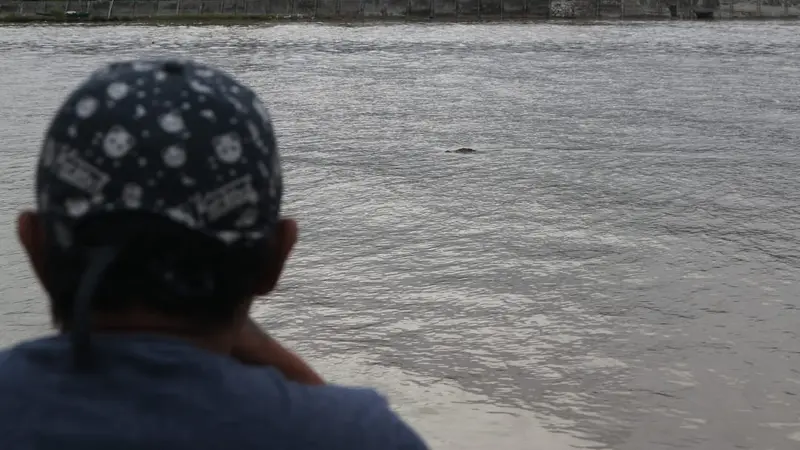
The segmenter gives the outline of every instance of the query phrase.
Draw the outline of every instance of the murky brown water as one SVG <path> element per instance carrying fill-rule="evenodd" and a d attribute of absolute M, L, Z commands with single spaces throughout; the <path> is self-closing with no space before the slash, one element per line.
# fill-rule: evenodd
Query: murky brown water
<path fill-rule="evenodd" d="M 36 27 L 0 28 L 0 128 L 3 187 L 0 225 L 2 341 L 8 343 L 48 331 L 44 303 L 12 234 L 15 211 L 32 203 L 31 171 L 47 116 L 74 84 L 102 61 L 146 55 L 183 55 L 220 65 L 255 87 L 271 105 L 284 151 L 288 182 L 288 212 L 301 220 L 301 243 L 278 294 L 258 307 L 261 318 L 278 335 L 294 345 L 333 380 L 379 386 L 438 449 L 559 449 L 580 445 L 627 450 L 691 449 L 800 449 L 800 363 L 798 278 L 800 273 L 800 29 L 797 25 L 662 23 L 583 26 L 533 25 L 372 26 L 349 28 L 301 25 L 269 27 Z M 477 155 L 445 155 L 444 150 L 464 146 L 480 149 Z"/>

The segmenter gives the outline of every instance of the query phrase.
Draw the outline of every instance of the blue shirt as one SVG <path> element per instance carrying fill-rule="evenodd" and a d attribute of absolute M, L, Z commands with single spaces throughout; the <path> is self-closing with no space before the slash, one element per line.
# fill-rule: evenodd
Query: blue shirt
<path fill-rule="evenodd" d="M 94 373 L 77 373 L 74 369 L 69 341 L 64 335 L 26 342 L 0 353 L 0 446 L 4 450 L 306 450 L 422 450 L 427 448 L 418 435 L 391 411 L 386 401 L 373 390 L 332 386 L 305 386 L 286 380 L 276 369 L 245 366 L 230 358 L 208 352 L 177 340 L 149 336 L 93 335 L 93 353 L 97 365 Z"/>

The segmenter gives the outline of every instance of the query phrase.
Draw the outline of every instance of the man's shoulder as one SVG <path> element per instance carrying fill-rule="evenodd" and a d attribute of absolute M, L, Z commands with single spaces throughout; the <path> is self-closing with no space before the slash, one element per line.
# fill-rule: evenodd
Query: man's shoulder
<path fill-rule="evenodd" d="M 8 360 L 12 350 L 11 348 L 3 348 L 5 349 L 0 349 L 0 367 L 1 369 L 4 364 Z"/>
<path fill-rule="evenodd" d="M 354 387 L 332 384 L 314 386 L 298 383 L 287 379 L 278 371 L 271 367 L 256 367 L 234 364 L 229 371 L 229 381 L 237 386 L 240 393 L 247 394 L 250 399 L 257 403 L 262 399 L 269 399 L 272 403 L 278 397 L 281 404 L 290 409 L 300 409 L 297 405 L 303 405 L 305 411 L 296 411 L 307 413 L 342 415 L 342 413 L 355 414 L 364 411 L 389 408 L 386 398 L 373 389 L 361 387 Z M 256 391 L 260 395 L 253 395 Z"/>
<path fill-rule="evenodd" d="M 81 426 L 88 424 L 91 430 L 103 429 L 107 414 L 102 408 L 114 407 L 142 423 L 157 427 L 160 419 L 151 414 L 155 409 L 177 426 L 175 433 L 183 432 L 180 423 L 202 435 L 207 430 L 209 440 L 222 439 L 239 442 L 239 448 L 252 448 L 268 438 L 275 448 L 290 448 L 344 450 L 423 450 L 427 447 L 411 428 L 392 411 L 387 400 L 373 389 L 332 385 L 312 386 L 291 382 L 274 368 L 246 366 L 230 359 L 200 352 L 184 346 L 157 341 L 135 346 L 134 342 L 113 346 L 108 342 L 97 342 L 96 348 L 104 375 L 87 384 L 85 378 L 72 370 L 70 346 L 61 339 L 46 339 L 23 343 L 0 352 L 0 391 L 4 400 L 0 414 L 13 414 L 23 408 L 54 411 L 83 402 L 82 415 L 72 414 L 69 419 Z"/>
<path fill-rule="evenodd" d="M 51 345 L 52 338 L 39 338 L 20 342 L 8 347 L 0 349 L 0 380 L 7 381 L 9 378 L 14 379 L 21 376 L 24 378 L 25 371 L 28 367 L 24 364 L 29 356 L 40 356 L 39 351 L 43 346 Z"/>
<path fill-rule="evenodd" d="M 285 398 L 283 413 L 287 420 L 295 424 L 295 430 L 302 436 L 307 448 L 349 449 L 423 450 L 427 448 L 423 441 L 391 408 L 386 398 L 374 389 L 334 385 L 314 386 L 303 385 L 283 380 L 282 384 Z M 266 394 L 263 399 L 271 397 Z"/>
<path fill-rule="evenodd" d="M 317 418 L 325 420 L 315 426 L 321 428 L 314 444 L 318 444 L 321 448 L 325 447 L 324 437 L 335 437 L 337 441 L 342 442 L 342 448 L 393 449 L 421 450 L 427 448 L 419 436 L 393 411 L 385 398 L 373 389 L 333 386 L 324 386 L 322 387 L 308 387 L 305 405 L 319 412 Z"/>

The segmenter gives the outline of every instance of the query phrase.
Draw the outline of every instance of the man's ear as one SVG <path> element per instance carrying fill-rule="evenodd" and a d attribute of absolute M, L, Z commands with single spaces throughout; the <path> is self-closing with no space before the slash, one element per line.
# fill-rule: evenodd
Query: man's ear
<path fill-rule="evenodd" d="M 270 250 L 273 254 L 274 262 L 268 265 L 268 273 L 264 274 L 263 282 L 259 284 L 257 291 L 253 294 L 257 296 L 262 296 L 267 294 L 273 290 L 276 286 L 286 263 L 297 241 L 298 235 L 298 227 L 296 222 L 291 219 L 281 219 L 277 225 L 274 239 Z"/>
<path fill-rule="evenodd" d="M 31 266 L 40 283 L 44 287 L 44 282 L 43 275 L 44 271 L 45 249 L 45 232 L 41 217 L 32 211 L 26 210 L 19 214 L 17 222 L 17 231 L 19 240 L 28 257 Z"/>

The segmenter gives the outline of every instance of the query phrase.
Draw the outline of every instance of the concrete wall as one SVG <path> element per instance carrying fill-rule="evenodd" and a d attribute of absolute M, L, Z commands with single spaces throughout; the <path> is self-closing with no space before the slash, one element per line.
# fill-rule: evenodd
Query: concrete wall
<path fill-rule="evenodd" d="M 693 4 L 701 5 L 703 0 L 115 0 L 112 15 L 118 17 L 225 15 L 257 16 L 261 15 L 351 19 L 377 17 L 457 18 L 494 20 L 524 18 L 602 18 L 607 19 L 630 18 L 669 18 L 669 5 L 680 1 L 679 10 L 688 13 Z M 35 0 L 0 0 L 0 15 L 35 15 L 48 12 L 87 11 L 96 16 L 106 17 L 109 7 L 109 0 Z M 800 16 L 800 0 L 720 0 L 716 17 L 725 18 Z"/>

